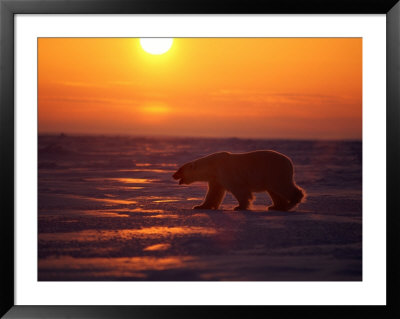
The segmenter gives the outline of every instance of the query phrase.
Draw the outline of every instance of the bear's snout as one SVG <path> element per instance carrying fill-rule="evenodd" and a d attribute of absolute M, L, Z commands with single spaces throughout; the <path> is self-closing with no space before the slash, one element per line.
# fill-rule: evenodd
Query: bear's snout
<path fill-rule="evenodd" d="M 175 180 L 179 180 L 179 185 L 183 184 L 185 183 L 184 179 L 184 175 L 183 174 L 182 169 L 179 169 L 179 170 L 172 175 L 172 176 Z"/>
<path fill-rule="evenodd" d="M 173 174 L 172 177 L 176 180 L 181 178 L 182 176 L 181 177 L 181 173 L 179 170 Z"/>

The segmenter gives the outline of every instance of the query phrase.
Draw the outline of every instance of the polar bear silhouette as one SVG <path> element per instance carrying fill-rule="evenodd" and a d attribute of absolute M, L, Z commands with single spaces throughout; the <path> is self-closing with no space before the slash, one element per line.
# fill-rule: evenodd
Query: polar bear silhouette
<path fill-rule="evenodd" d="M 286 156 L 278 152 L 270 150 L 261 150 L 252 152 L 235 154 L 227 152 L 221 152 L 212 154 L 187 163 L 180 167 L 172 176 L 174 179 L 179 180 L 179 185 L 184 184 L 188 185 L 196 181 L 201 181 L 208 182 L 208 191 L 204 201 L 201 205 L 193 207 L 193 209 L 218 209 L 227 191 L 232 193 L 239 203 L 235 210 L 247 210 L 253 198 L 253 192 L 268 192 L 274 204 L 267 209 L 271 210 L 288 211 L 300 203 L 305 197 L 305 191 L 297 185 L 294 180 L 294 171 L 292 161 Z"/>

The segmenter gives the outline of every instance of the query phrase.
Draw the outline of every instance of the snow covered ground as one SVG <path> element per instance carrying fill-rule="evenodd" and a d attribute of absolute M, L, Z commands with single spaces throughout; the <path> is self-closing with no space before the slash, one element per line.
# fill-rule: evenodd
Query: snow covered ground
<path fill-rule="evenodd" d="M 362 144 L 358 141 L 303 141 L 189 138 L 145 138 L 133 137 L 42 135 L 39 139 L 38 279 L 44 281 L 92 280 L 196 281 L 200 280 L 261 281 L 357 281 L 362 279 Z M 229 193 L 219 210 L 192 210 L 191 207 L 200 204 L 208 187 L 199 182 L 188 186 L 178 185 L 171 175 L 182 163 L 219 151 L 242 152 L 270 148 L 288 155 L 294 162 L 296 183 L 307 191 L 307 201 L 292 212 L 265 211 L 271 201 L 266 193 L 257 194 L 251 211 L 232 211 L 237 202 Z"/>

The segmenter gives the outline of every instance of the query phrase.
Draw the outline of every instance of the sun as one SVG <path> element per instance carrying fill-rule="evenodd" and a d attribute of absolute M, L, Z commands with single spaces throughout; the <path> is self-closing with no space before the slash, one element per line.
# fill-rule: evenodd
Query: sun
<path fill-rule="evenodd" d="M 171 47 L 173 43 L 173 39 L 171 38 L 140 38 L 140 43 L 144 51 L 154 55 L 160 55 L 166 53 Z"/>

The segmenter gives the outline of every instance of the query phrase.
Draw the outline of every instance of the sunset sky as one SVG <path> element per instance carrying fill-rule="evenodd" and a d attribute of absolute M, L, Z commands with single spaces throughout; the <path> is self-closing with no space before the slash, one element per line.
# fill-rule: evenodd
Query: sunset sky
<path fill-rule="evenodd" d="M 362 139 L 362 38 L 221 38 L 175 38 L 169 51 L 163 54 L 155 55 L 146 52 L 137 38 L 39 38 L 38 43 L 38 73 L 39 133 L 151 135 L 271 138 L 320 139 Z"/>

